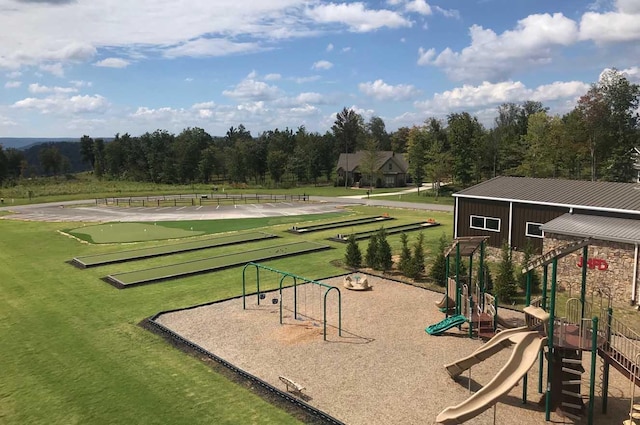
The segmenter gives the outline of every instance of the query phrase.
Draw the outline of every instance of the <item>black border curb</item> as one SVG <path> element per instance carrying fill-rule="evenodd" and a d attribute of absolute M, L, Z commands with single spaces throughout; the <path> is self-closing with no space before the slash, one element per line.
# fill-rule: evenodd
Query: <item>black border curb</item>
<path fill-rule="evenodd" d="M 286 232 L 294 234 L 305 234 L 320 231 L 329 230 L 337 228 L 376 223 L 383 222 L 396 219 L 394 217 L 377 216 L 373 217 L 368 217 L 357 219 L 353 219 L 340 222 L 336 222 L 300 227 L 295 230 L 291 229 L 286 230 Z"/>
<path fill-rule="evenodd" d="M 395 234 L 407 231 L 412 231 L 423 230 L 432 228 L 440 226 L 440 223 L 436 222 L 428 222 L 423 222 L 411 223 L 404 225 L 395 226 L 384 228 L 386 234 L 389 235 Z M 375 231 L 366 231 L 368 232 L 354 233 L 356 240 L 361 240 L 369 238 L 377 232 Z M 326 239 L 334 242 L 347 243 L 350 234 L 343 234 L 342 237 L 331 237 Z"/>

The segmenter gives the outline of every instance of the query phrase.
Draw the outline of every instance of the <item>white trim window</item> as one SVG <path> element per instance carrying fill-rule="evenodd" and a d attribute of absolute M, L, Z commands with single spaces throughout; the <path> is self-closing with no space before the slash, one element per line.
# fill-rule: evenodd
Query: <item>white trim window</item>
<path fill-rule="evenodd" d="M 499 218 L 479 216 L 475 215 L 470 215 L 470 229 L 484 230 L 496 232 L 500 232 L 501 226 L 501 219 Z"/>
<path fill-rule="evenodd" d="M 541 228 L 542 224 L 543 223 L 530 222 L 526 222 L 526 229 L 525 234 L 527 237 L 542 238 L 543 238 L 543 232 Z"/>

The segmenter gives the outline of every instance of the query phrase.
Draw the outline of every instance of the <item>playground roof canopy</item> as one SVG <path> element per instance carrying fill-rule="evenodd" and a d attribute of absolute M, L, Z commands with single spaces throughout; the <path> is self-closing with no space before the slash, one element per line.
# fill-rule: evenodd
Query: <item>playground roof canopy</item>
<path fill-rule="evenodd" d="M 445 250 L 444 255 L 446 257 L 450 255 L 456 248 L 458 244 L 460 247 L 460 256 L 469 256 L 473 254 L 481 244 L 481 243 L 490 238 L 487 236 L 471 236 L 469 237 L 460 237 L 455 239 L 447 250 Z"/>
<path fill-rule="evenodd" d="M 572 214 L 565 214 L 542 225 L 542 230 L 546 233 L 562 234 L 563 235 L 581 237 L 591 237 L 595 239 L 617 242 L 636 244 L 640 242 L 640 223 L 636 220 L 592 215 Z"/>

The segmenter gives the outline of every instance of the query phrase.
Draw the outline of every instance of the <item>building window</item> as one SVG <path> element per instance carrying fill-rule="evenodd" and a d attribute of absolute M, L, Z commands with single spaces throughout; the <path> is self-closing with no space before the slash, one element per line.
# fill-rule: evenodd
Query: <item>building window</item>
<path fill-rule="evenodd" d="M 497 232 L 500 232 L 500 228 L 501 220 L 498 218 L 470 215 L 470 226 L 472 229 L 485 230 Z"/>
<path fill-rule="evenodd" d="M 390 163 L 388 165 L 388 170 L 391 171 L 393 170 L 393 165 L 394 164 Z"/>
<path fill-rule="evenodd" d="M 541 228 L 542 224 L 540 223 L 530 222 L 526 222 L 526 231 L 525 235 L 529 237 L 542 238 L 543 238 L 543 233 Z"/>

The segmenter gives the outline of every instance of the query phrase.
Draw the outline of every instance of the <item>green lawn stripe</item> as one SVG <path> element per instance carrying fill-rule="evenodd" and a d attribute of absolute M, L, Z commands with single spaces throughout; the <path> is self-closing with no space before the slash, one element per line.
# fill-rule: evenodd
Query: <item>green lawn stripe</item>
<path fill-rule="evenodd" d="M 188 275 L 213 271 L 248 263 L 296 255 L 330 248 L 329 246 L 309 241 L 297 242 L 237 253 L 223 255 L 181 263 L 124 273 L 108 275 L 105 279 L 119 287 L 127 287 L 162 280 L 166 280 Z"/>
<path fill-rule="evenodd" d="M 235 234 L 201 240 L 192 241 L 175 244 L 149 247 L 140 249 L 120 251 L 111 253 L 101 254 L 79 257 L 75 257 L 72 262 L 86 268 L 109 264 L 136 260 L 153 257 L 210 248 L 278 237 L 276 235 L 259 232 L 250 232 L 252 233 Z"/>
<path fill-rule="evenodd" d="M 372 223 L 382 221 L 390 220 L 394 219 L 390 217 L 378 216 L 371 217 L 366 217 L 342 221 L 313 225 L 302 227 L 298 227 L 292 232 L 301 233 L 307 233 L 317 231 L 350 226 L 357 225 Z"/>
<path fill-rule="evenodd" d="M 386 234 L 389 235 L 409 231 L 421 230 L 441 225 L 439 223 L 419 222 L 417 223 L 413 223 L 397 226 L 389 227 L 384 229 Z M 367 231 L 353 234 L 356 240 L 366 239 L 370 237 L 378 232 L 378 230 Z M 351 234 L 342 234 L 341 237 L 335 237 L 327 238 L 330 240 L 340 242 L 346 242 Z"/>

